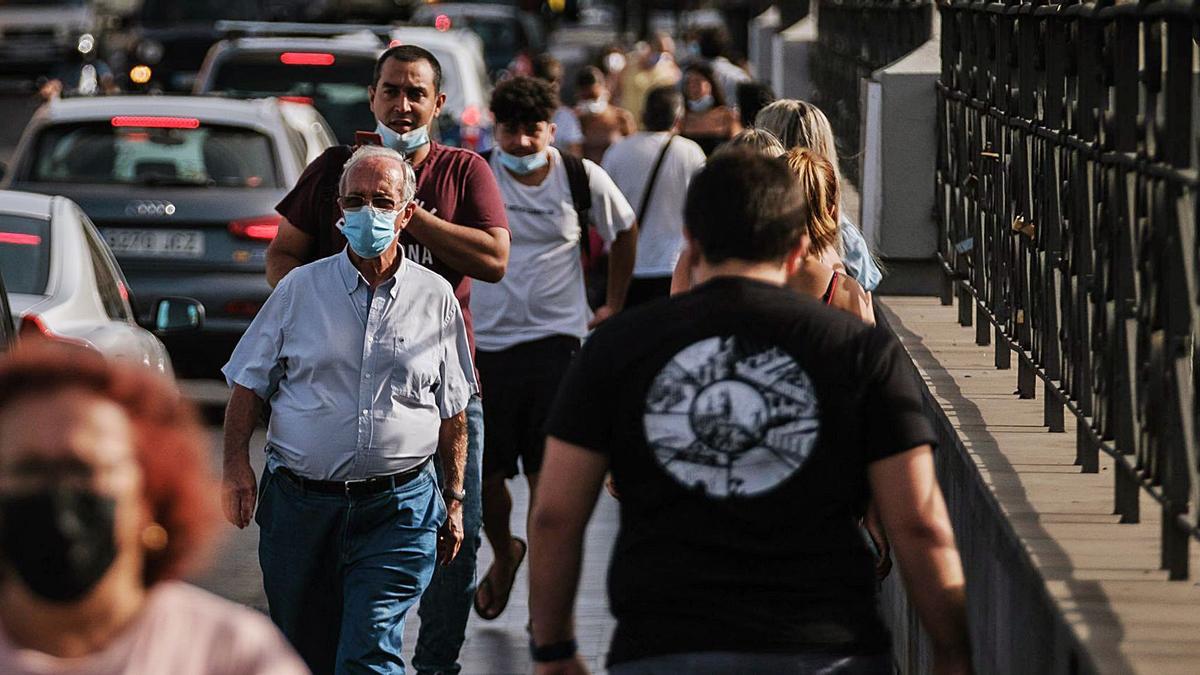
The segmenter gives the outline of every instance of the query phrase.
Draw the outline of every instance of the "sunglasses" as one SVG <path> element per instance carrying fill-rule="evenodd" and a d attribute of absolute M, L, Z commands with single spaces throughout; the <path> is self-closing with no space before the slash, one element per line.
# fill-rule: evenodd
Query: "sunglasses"
<path fill-rule="evenodd" d="M 361 209 L 368 204 L 377 209 L 390 211 L 395 210 L 397 204 L 395 200 L 387 197 L 374 197 L 368 200 L 365 197 L 352 195 L 350 196 L 339 196 L 337 200 L 342 209 L 346 210 L 355 211 Z"/>

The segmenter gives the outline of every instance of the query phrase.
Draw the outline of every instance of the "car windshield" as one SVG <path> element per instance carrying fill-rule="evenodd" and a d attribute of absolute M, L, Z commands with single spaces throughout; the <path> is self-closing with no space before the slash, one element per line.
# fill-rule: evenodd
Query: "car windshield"
<path fill-rule="evenodd" d="M 3 272 L 7 292 L 40 295 L 45 293 L 48 281 L 50 255 L 49 220 L 22 215 L 0 213 L 0 268 Z"/>
<path fill-rule="evenodd" d="M 372 130 L 376 124 L 369 107 L 367 87 L 373 72 L 374 58 L 367 56 L 352 56 L 336 55 L 334 63 L 328 66 L 308 65 L 284 65 L 279 52 L 240 52 L 218 62 L 210 90 L 239 98 L 254 98 L 268 96 L 279 96 L 312 104 L 327 121 L 341 143 L 353 144 L 355 130 Z"/>
<path fill-rule="evenodd" d="M 246 0 L 189 0 L 185 2 L 178 0 L 143 0 L 141 12 L 141 20 L 144 25 L 165 26 L 179 22 L 198 21 L 237 20 L 252 20 L 259 19 L 258 3 Z"/>
<path fill-rule="evenodd" d="M 251 188 L 278 188 L 279 184 L 270 139 L 257 131 L 238 127 L 200 124 L 196 119 L 163 117 L 114 117 L 111 121 L 63 124 L 48 127 L 40 133 L 29 179 L 35 182 L 51 182 L 198 187 L 216 186 Z"/>

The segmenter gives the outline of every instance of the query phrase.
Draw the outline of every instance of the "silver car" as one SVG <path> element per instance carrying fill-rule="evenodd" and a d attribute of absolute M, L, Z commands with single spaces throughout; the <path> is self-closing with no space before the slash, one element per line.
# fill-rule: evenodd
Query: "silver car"
<path fill-rule="evenodd" d="M 172 375 L 171 361 L 163 344 L 155 335 L 137 325 L 129 300 L 128 286 L 111 252 L 89 219 L 75 203 L 64 197 L 0 190 L 0 271 L 3 275 L 9 303 L 18 334 L 22 339 L 37 335 L 84 345 L 112 359 L 143 364 L 165 374 Z"/>

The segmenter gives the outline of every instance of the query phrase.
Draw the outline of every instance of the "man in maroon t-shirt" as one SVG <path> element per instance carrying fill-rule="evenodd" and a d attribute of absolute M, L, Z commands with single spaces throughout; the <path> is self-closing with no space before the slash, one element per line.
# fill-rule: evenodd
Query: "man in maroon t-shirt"
<path fill-rule="evenodd" d="M 461 306 L 472 351 L 475 345 L 470 307 L 471 277 L 492 283 L 502 279 L 508 263 L 510 238 L 505 208 L 492 171 L 479 154 L 430 142 L 427 128 L 445 103 L 440 64 L 430 52 L 412 44 L 389 48 L 379 57 L 368 93 L 381 141 L 405 155 L 414 166 L 417 179 L 416 196 L 419 206 L 400 238 L 404 256 L 440 274 L 450 283 Z M 460 671 L 457 661 L 474 592 L 476 558 L 481 520 L 480 479 L 483 436 L 482 406 L 476 397 L 467 408 L 468 452 L 464 494 L 444 493 L 446 500 L 462 502 L 464 535 L 461 551 L 449 566 L 438 567 L 419 607 L 421 627 L 413 664 L 419 673 Z M 293 189 L 275 208 L 285 218 L 267 252 L 267 280 L 273 285 L 295 267 L 340 252 L 346 243 L 336 224 L 342 215 L 336 201 L 341 170 L 354 148 L 335 145 L 309 164 Z"/>

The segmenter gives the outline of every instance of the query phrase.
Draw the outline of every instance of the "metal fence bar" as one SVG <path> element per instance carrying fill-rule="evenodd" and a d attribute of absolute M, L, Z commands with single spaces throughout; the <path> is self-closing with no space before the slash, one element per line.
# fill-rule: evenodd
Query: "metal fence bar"
<path fill-rule="evenodd" d="M 936 183 L 939 253 L 946 274 L 943 301 L 959 300 L 962 325 L 975 321 L 977 344 L 995 343 L 997 368 L 1007 368 L 1016 352 L 1018 391 L 1023 398 L 1034 398 L 1039 380 L 1043 388 L 1045 423 L 1050 431 L 1063 431 L 1067 410 L 1076 418 L 1077 462 L 1086 473 L 1098 471 L 1101 450 L 1115 459 L 1114 510 L 1124 523 L 1139 521 L 1139 493 L 1148 492 L 1162 508 L 1161 562 L 1171 579 L 1188 579 L 1188 546 L 1200 533 L 1200 403 L 1195 394 L 1200 375 L 1200 244 L 1197 199 L 1200 189 L 1200 127 L 1196 111 L 1200 71 L 1200 0 L 1102 0 L 1098 2 L 939 0 L 943 68 L 938 86 L 938 154 Z M 895 2 L 859 2 L 826 5 L 898 9 Z M 849 37 L 821 37 L 850 55 Z M 849 21 L 840 14 L 819 28 L 847 29 Z"/>

